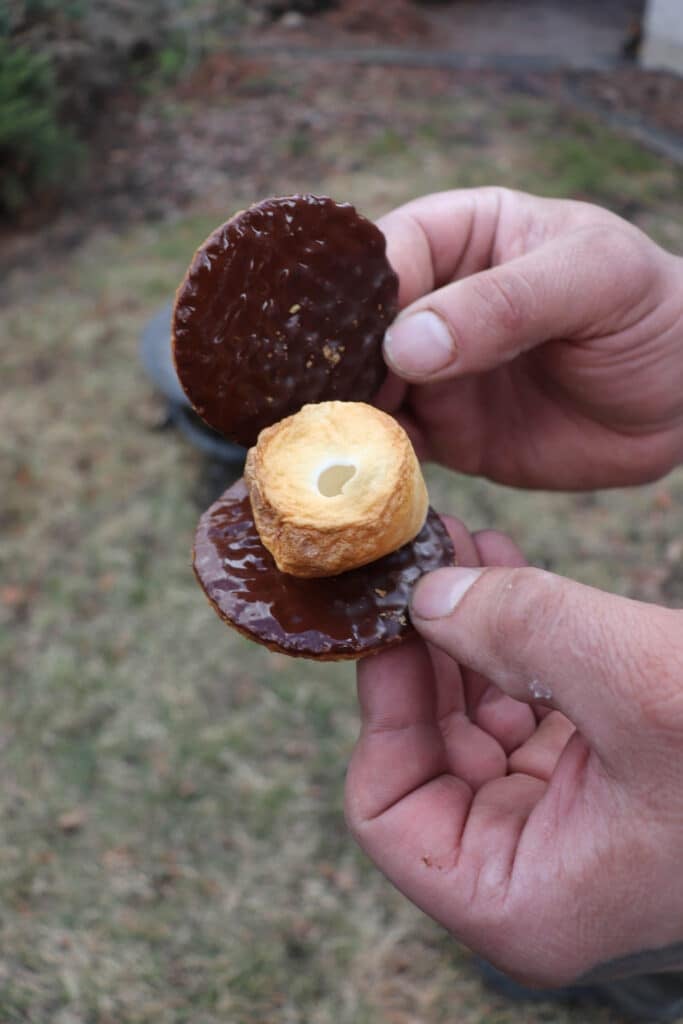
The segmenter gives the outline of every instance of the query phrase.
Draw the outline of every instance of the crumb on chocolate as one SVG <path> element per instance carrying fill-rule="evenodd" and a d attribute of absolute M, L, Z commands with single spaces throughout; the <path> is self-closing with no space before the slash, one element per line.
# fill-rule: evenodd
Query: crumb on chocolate
<path fill-rule="evenodd" d="M 326 343 L 323 347 L 323 354 L 325 358 L 331 366 L 335 366 L 341 361 L 341 353 L 330 345 Z"/>

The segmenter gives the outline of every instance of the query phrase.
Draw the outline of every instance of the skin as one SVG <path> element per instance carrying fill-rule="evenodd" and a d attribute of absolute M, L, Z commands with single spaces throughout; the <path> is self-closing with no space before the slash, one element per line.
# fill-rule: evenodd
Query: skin
<path fill-rule="evenodd" d="M 402 420 L 423 458 L 514 486 L 553 489 L 580 489 L 639 483 L 659 477 L 683 460 L 683 360 L 681 356 L 681 315 L 683 308 L 683 260 L 662 250 L 635 227 L 603 209 L 584 203 L 544 199 L 496 188 L 441 193 L 419 199 L 391 213 L 379 222 L 386 236 L 388 256 L 400 277 L 402 313 L 388 334 L 409 336 L 400 368 L 387 345 L 388 365 L 396 370 L 383 389 L 378 403 Z M 434 374 L 422 373 L 420 354 L 428 344 L 410 318 L 425 309 L 438 314 L 451 339 L 454 357 L 446 368 Z"/>
<path fill-rule="evenodd" d="M 371 858 L 406 896 L 477 952 L 520 981 L 544 987 L 680 967 L 683 955 L 683 612 L 627 600 L 524 565 L 523 557 L 511 540 L 490 532 L 470 537 L 462 524 L 448 520 L 462 567 L 439 570 L 420 581 L 413 598 L 412 618 L 422 639 L 362 662 L 357 676 L 363 728 L 347 774 L 346 809 L 350 829 Z M 383 218 L 390 256 L 401 277 L 403 338 L 389 346 L 391 361 L 410 382 L 392 376 L 379 401 L 404 421 L 425 456 L 517 486 L 575 488 L 649 481 L 683 460 L 683 264 L 623 221 L 595 207 L 485 189 L 426 197 Z M 456 344 L 447 367 L 424 373 L 425 338 L 408 316 L 424 309 L 437 310 Z"/>

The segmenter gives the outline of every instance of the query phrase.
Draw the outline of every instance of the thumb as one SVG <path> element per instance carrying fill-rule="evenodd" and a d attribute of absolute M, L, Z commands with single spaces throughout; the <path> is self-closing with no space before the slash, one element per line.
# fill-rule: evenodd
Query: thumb
<path fill-rule="evenodd" d="M 527 350 L 552 339 L 578 337 L 600 324 L 618 328 L 608 322 L 616 309 L 620 317 L 627 315 L 643 294 L 642 282 L 650 272 L 644 265 L 642 247 L 636 244 L 632 234 L 618 226 L 602 225 L 581 228 L 546 243 L 524 255 L 445 286 L 421 298 L 405 309 L 387 332 L 384 344 L 385 359 L 398 376 L 414 381 L 438 380 L 496 368 Z M 619 275 L 614 274 L 614 266 L 619 266 Z"/>
<path fill-rule="evenodd" d="M 641 699 L 653 664 L 648 655 L 650 624 L 661 639 L 661 629 L 648 618 L 673 612 L 614 596 L 543 571 L 530 568 L 445 569 L 428 574 L 418 583 L 413 596 L 411 614 L 414 625 L 425 639 L 448 653 L 461 664 L 484 675 L 513 698 L 529 703 L 538 700 L 560 710 L 573 722 L 596 752 L 608 760 L 622 747 L 624 733 L 643 726 Z"/>

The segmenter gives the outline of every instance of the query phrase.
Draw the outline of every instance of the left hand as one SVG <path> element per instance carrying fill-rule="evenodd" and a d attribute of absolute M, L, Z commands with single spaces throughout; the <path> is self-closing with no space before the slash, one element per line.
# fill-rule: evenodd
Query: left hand
<path fill-rule="evenodd" d="M 489 533 L 469 538 L 460 523 L 450 522 L 461 567 L 482 562 L 491 569 L 441 569 L 420 580 L 413 598 L 412 618 L 423 638 L 360 662 L 358 683 L 363 726 L 346 781 L 347 822 L 364 850 L 403 893 L 475 951 L 523 982 L 548 986 L 565 984 L 592 972 L 593 978 L 675 968 L 683 961 L 683 612 L 626 600 L 523 565 L 519 552 L 507 538 Z"/>

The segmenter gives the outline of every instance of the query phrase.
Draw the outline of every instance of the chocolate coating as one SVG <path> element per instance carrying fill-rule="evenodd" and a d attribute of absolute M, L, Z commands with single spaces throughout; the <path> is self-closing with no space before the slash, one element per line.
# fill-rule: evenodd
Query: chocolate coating
<path fill-rule="evenodd" d="M 181 384 L 196 411 L 213 428 L 241 445 L 252 446 L 260 430 L 297 411 L 303 404 L 328 400 L 366 401 L 376 393 L 387 371 L 380 352 L 383 334 L 397 312 L 398 281 L 385 256 L 385 238 L 376 226 L 356 212 L 352 205 L 310 195 L 269 199 L 243 212 L 215 230 L 196 253 L 176 296 L 173 327 L 175 364 Z"/>
<path fill-rule="evenodd" d="M 197 528 L 194 552 L 194 572 L 219 616 L 248 637 L 278 651 L 295 656 L 325 660 L 356 659 L 402 641 L 414 632 L 407 613 L 411 590 L 421 575 L 436 568 L 454 564 L 454 550 L 449 536 L 439 516 L 430 508 L 424 528 L 411 543 L 369 565 L 330 578 L 302 579 L 281 573 L 261 542 L 254 523 L 246 485 L 241 479 L 204 513 Z"/>

